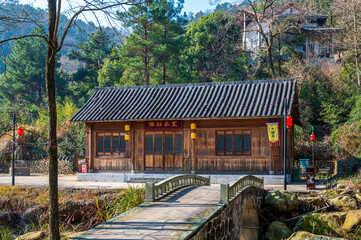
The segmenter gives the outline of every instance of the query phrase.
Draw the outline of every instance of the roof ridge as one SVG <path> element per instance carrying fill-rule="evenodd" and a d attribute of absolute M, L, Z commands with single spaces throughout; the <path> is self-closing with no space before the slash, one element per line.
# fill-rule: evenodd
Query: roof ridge
<path fill-rule="evenodd" d="M 204 86 L 212 86 L 225 85 L 246 84 L 268 83 L 278 82 L 297 81 L 297 77 L 293 77 L 295 78 L 288 78 L 268 80 L 253 80 L 237 81 L 217 82 L 194 83 L 178 84 L 173 84 L 153 85 L 148 85 L 130 86 L 110 87 L 95 87 L 95 90 L 115 90 L 120 89 L 118 90 L 125 89 L 129 89 L 150 88 L 155 88 L 176 87 L 183 87 Z"/>

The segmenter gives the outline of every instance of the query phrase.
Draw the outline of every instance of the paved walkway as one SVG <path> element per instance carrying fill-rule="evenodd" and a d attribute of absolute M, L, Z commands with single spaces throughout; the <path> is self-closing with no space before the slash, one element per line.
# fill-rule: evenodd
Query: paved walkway
<path fill-rule="evenodd" d="M 107 182 L 85 181 L 77 181 L 77 177 L 74 175 L 69 176 L 59 176 L 59 188 L 78 188 L 97 189 L 101 188 L 110 189 L 127 188 L 129 185 L 134 186 L 144 186 L 144 183 L 136 183 L 114 182 Z M 15 185 L 19 186 L 40 187 L 48 187 L 48 175 L 32 175 L 30 176 L 16 176 Z M 287 190 L 294 192 L 309 192 L 306 188 L 305 181 L 300 183 L 293 183 L 287 185 Z M 0 185 L 11 185 L 11 177 L 7 174 L 0 174 Z M 283 185 L 265 185 L 265 189 L 270 191 L 283 189 Z M 325 187 L 325 185 L 320 185 L 316 184 L 316 190 L 323 190 Z"/>
<path fill-rule="evenodd" d="M 191 187 L 175 192 L 166 199 L 158 202 L 146 203 L 135 209 L 124 216 L 121 215 L 112 221 L 102 225 L 85 234 L 78 236 L 72 239 L 139 239 L 154 240 L 181 239 L 202 223 L 204 218 L 206 218 L 215 212 L 219 207 L 218 203 L 220 198 L 220 191 L 219 185 L 213 185 L 211 186 L 205 186 Z"/>

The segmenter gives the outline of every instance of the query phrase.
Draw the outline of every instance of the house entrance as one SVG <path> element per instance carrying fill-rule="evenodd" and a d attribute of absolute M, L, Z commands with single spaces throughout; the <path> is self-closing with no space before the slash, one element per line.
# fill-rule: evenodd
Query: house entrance
<path fill-rule="evenodd" d="M 183 165 L 183 136 L 182 132 L 147 132 L 145 135 L 145 171 L 182 171 Z"/>

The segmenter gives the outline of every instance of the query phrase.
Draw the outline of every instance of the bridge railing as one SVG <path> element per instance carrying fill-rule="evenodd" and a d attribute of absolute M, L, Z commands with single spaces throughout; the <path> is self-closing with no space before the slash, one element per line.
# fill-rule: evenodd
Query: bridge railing
<path fill-rule="evenodd" d="M 220 203 L 224 203 L 223 204 L 227 203 L 235 197 L 241 192 L 243 188 L 250 186 L 254 186 L 260 188 L 264 188 L 264 179 L 249 175 L 239 179 L 235 181 L 230 184 L 221 184 L 221 188 Z"/>
<path fill-rule="evenodd" d="M 208 178 L 196 175 L 178 175 L 166 179 L 157 183 L 146 183 L 146 187 L 145 200 L 147 202 L 154 201 L 159 199 L 173 191 L 177 189 L 185 186 L 200 185 L 210 185 L 210 177 L 208 177 Z"/>

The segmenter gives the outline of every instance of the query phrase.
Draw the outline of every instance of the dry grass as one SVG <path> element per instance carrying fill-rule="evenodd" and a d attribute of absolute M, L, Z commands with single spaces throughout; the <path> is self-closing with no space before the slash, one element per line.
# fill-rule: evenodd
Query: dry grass
<path fill-rule="evenodd" d="M 59 189 L 59 212 L 60 228 L 61 232 L 74 232 L 85 231 L 110 219 L 144 202 L 144 188 L 137 188 L 129 186 L 127 189 L 115 189 L 109 190 Z M 39 217 L 39 223 L 26 225 L 25 227 L 11 228 L 0 227 L 0 239 L 13 239 L 15 235 L 23 234 L 27 232 L 40 230 L 46 233 L 48 229 L 47 223 L 48 217 L 48 188 L 14 187 L 4 186 L 0 186 L 0 210 L 9 212 L 13 212 L 19 215 L 24 214 L 29 207 L 39 206 L 43 207 L 44 211 Z"/>

